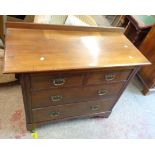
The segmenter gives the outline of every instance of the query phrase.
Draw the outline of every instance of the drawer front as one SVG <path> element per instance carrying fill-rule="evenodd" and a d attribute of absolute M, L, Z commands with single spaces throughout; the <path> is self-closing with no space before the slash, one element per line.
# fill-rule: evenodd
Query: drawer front
<path fill-rule="evenodd" d="M 68 88 L 54 89 L 46 91 L 32 92 L 32 108 L 42 107 L 47 106 L 63 104 L 67 103 L 76 102 L 85 101 L 95 98 L 93 99 L 98 99 L 110 97 L 118 94 L 124 83 L 114 83 L 112 84 L 107 84 L 92 86 L 73 88 Z"/>
<path fill-rule="evenodd" d="M 93 114 L 98 113 L 109 111 L 110 111 L 114 104 L 114 99 L 104 99 L 106 100 L 101 100 L 85 102 L 78 103 L 72 104 L 60 105 L 56 106 L 52 106 L 38 109 L 34 109 L 32 110 L 33 120 L 35 122 L 39 122 L 51 120 L 55 120 L 60 119 L 79 116 L 89 115 Z"/>
<path fill-rule="evenodd" d="M 105 83 L 116 82 L 125 81 L 127 80 L 129 75 L 130 75 L 131 71 L 132 70 L 124 70 L 122 71 L 105 71 L 102 73 L 103 72 L 97 73 L 90 73 L 92 74 L 88 75 L 88 79 L 86 85 L 99 84 Z"/>
<path fill-rule="evenodd" d="M 31 76 L 31 89 L 34 90 L 48 89 L 53 88 L 58 88 L 74 86 L 81 86 L 83 81 L 83 75 L 79 74 L 72 75 L 64 74 L 60 75 L 58 74 L 52 75 L 48 75 L 44 74 L 40 76 Z"/>

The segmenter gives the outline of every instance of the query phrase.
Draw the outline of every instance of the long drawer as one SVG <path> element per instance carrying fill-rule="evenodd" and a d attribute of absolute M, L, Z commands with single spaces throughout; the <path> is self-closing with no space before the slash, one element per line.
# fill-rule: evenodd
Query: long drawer
<path fill-rule="evenodd" d="M 35 109 L 32 110 L 33 120 L 35 122 L 39 122 L 51 120 L 56 120 L 65 118 L 69 117 L 80 116 L 89 115 L 93 114 L 98 113 L 109 111 L 110 111 L 114 104 L 114 99 L 112 98 L 113 99 L 108 99 L 92 101 L 78 103 L 72 104 L 60 105 L 56 106 L 52 106 L 43 108 Z"/>
<path fill-rule="evenodd" d="M 104 84 L 100 85 L 83 87 L 69 88 L 68 89 L 64 88 L 58 89 L 54 89 L 46 91 L 44 91 L 32 92 L 32 98 L 31 96 L 32 104 L 32 108 L 44 107 L 47 106 L 63 104 L 68 103 L 84 101 L 90 100 L 94 98 L 95 99 L 101 99 L 114 96 L 118 94 L 124 83 L 115 83 L 111 84 Z"/>

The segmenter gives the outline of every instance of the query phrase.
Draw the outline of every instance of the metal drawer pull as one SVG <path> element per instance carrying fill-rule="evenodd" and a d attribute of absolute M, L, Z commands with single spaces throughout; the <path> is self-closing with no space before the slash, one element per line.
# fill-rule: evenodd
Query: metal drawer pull
<path fill-rule="evenodd" d="M 98 92 L 97 92 L 99 96 L 102 96 L 107 94 L 109 92 L 107 90 L 101 89 L 102 90 L 98 90 Z"/>
<path fill-rule="evenodd" d="M 56 86 L 60 86 L 64 84 L 65 83 L 65 79 L 63 78 L 59 78 L 57 79 L 53 79 L 53 85 Z"/>
<path fill-rule="evenodd" d="M 105 80 L 107 81 L 111 81 L 115 79 L 115 74 L 108 74 L 106 75 L 105 76 Z"/>
<path fill-rule="evenodd" d="M 91 110 L 94 111 L 99 110 L 99 106 L 97 105 L 93 106 L 91 106 Z"/>
<path fill-rule="evenodd" d="M 58 95 L 59 96 L 51 96 L 51 101 L 56 102 L 62 100 L 63 97 Z"/>
<path fill-rule="evenodd" d="M 50 116 L 55 116 L 55 117 L 60 115 L 60 112 L 55 112 L 57 111 L 54 112 L 50 112 Z"/>

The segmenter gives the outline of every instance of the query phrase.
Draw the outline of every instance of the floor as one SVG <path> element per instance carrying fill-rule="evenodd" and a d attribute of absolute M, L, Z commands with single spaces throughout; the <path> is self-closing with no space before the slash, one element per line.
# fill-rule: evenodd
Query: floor
<path fill-rule="evenodd" d="M 58 138 L 62 139 L 65 138 L 69 139 L 74 138 L 78 139 L 79 138 L 96 138 L 103 139 L 108 138 L 106 139 L 117 138 L 121 139 L 124 138 L 155 138 L 155 93 L 153 93 L 148 96 L 143 96 L 141 92 L 141 85 L 137 79 L 138 78 L 134 78 L 125 91 L 114 108 L 112 113 L 108 119 L 101 118 L 79 119 L 57 123 L 45 125 L 37 129 L 38 138 L 49 138 L 54 139 Z M 25 117 L 21 89 L 19 85 L 14 85 L 16 86 L 0 87 L 0 138 L 33 138 L 30 132 L 26 131 L 25 122 Z"/>

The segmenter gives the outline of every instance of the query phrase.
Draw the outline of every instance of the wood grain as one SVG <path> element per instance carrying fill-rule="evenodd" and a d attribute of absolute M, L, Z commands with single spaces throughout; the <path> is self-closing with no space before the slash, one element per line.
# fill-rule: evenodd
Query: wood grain
<path fill-rule="evenodd" d="M 23 22 L 25 23 L 21 22 L 6 22 L 6 27 L 9 28 L 17 28 L 26 29 L 24 28 L 28 29 L 32 29 L 49 30 L 57 30 L 74 31 L 80 31 L 101 32 L 103 31 L 104 33 L 105 30 L 109 32 L 122 32 L 122 34 L 124 30 L 123 28 L 113 27 L 107 27 L 91 26 L 83 26 L 67 25 L 63 25 L 47 24 L 31 23 Z"/>
<path fill-rule="evenodd" d="M 127 38 L 139 49 L 140 44 L 141 44 L 145 37 L 147 35 L 151 28 L 153 24 L 149 25 L 148 24 L 144 24 L 142 20 L 141 19 L 142 16 L 137 16 L 127 15 L 125 16 L 125 20 L 127 27 L 124 29 L 126 29 L 124 33 Z M 149 18 L 148 16 L 147 18 Z"/>
<path fill-rule="evenodd" d="M 7 28 L 6 39 L 5 56 L 4 73 L 16 73 L 33 72 L 61 70 L 87 69 L 113 67 L 128 66 L 143 65 L 150 64 L 148 60 L 141 54 L 123 34 L 120 30 L 111 31 L 107 28 L 103 28 L 103 30 L 96 28 L 98 31 L 88 28 L 88 32 L 86 27 L 79 27 L 79 31 L 77 26 L 76 28 L 71 26 L 56 26 L 52 29 L 48 30 L 44 29 L 24 28 L 19 28 L 20 24 L 16 23 L 16 28 Z"/>
<path fill-rule="evenodd" d="M 123 82 L 127 81 L 129 76 L 132 71 L 133 70 L 127 70 L 119 71 L 121 70 L 116 71 L 111 70 L 107 71 L 103 72 L 105 71 L 102 72 L 101 70 L 99 73 L 95 72 L 96 73 L 90 73 L 88 76 L 88 78 L 86 84 L 88 85 L 101 84 L 108 83 L 119 82 Z M 109 75 L 115 76 L 111 79 L 105 77 L 108 76 L 110 76 Z"/>
<path fill-rule="evenodd" d="M 83 77 L 82 73 L 80 74 L 75 73 L 73 74 L 64 74 L 60 73 L 54 74 L 55 73 L 51 74 L 50 73 L 51 72 L 46 73 L 45 75 L 45 73 L 39 76 L 31 76 L 31 90 L 41 90 L 55 88 L 69 87 L 82 86 L 83 82 Z M 65 81 L 63 83 L 59 85 L 55 85 L 54 82 L 55 80 L 59 79 L 57 80 L 62 79 Z"/>
<path fill-rule="evenodd" d="M 149 60 L 152 64 L 152 65 L 142 67 L 139 72 L 140 79 L 141 79 L 144 85 L 144 87 L 143 94 L 146 95 L 150 92 L 148 91 L 155 91 L 154 89 L 155 87 L 155 39 L 154 41 L 155 35 L 155 26 L 153 26 L 151 30 L 146 37 L 142 43 L 139 49 L 140 49 L 140 50 Z"/>
<path fill-rule="evenodd" d="M 74 104 L 70 104 L 54 106 L 47 107 L 43 108 L 35 109 L 32 110 L 33 117 L 35 122 L 39 122 L 51 120 L 55 120 L 78 116 L 95 114 L 103 112 L 110 111 L 112 107 L 114 104 L 114 99 L 106 99 L 102 100 L 99 100 L 84 102 Z"/>
<path fill-rule="evenodd" d="M 78 87 L 66 89 L 66 88 L 53 89 L 44 91 L 32 92 L 32 107 L 35 108 L 48 106 L 55 105 L 72 103 L 77 102 L 90 100 L 95 99 L 100 99 L 115 96 L 118 94 L 124 84 L 125 83 L 115 83 L 111 85 L 109 84 L 105 84 L 93 86 L 82 87 Z M 61 99 L 58 101 L 52 101 L 52 99 L 51 98 L 55 96 L 61 96 Z M 102 90 L 107 92 L 103 95 L 99 95 L 99 91 Z"/>
<path fill-rule="evenodd" d="M 148 65 L 150 63 L 130 42 L 122 33 L 122 29 L 112 28 L 68 26 L 49 25 L 39 24 L 17 23 L 7 23 L 4 72 L 7 73 L 18 73 L 22 88 L 26 118 L 27 129 L 32 130 L 41 125 L 51 121 L 53 122 L 68 119 L 98 116 L 101 117 L 108 117 L 117 101 L 123 92 L 129 82 L 137 72 L 141 65 Z M 63 84 L 64 85 L 55 86 L 55 84 Z"/>

